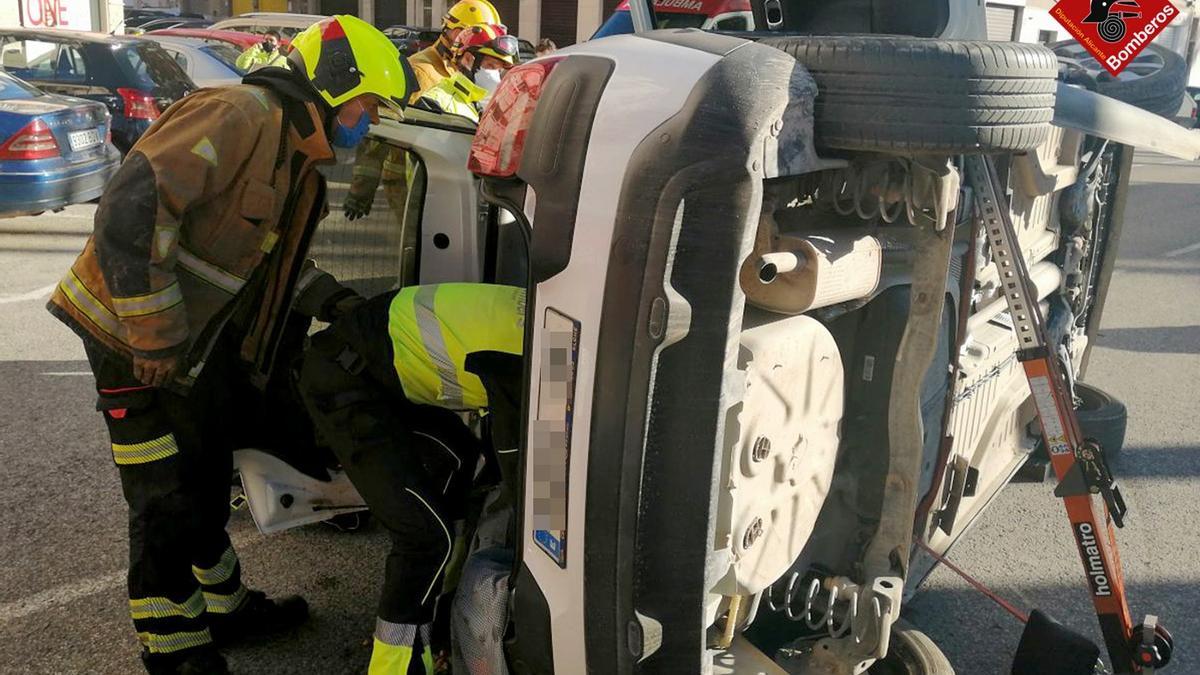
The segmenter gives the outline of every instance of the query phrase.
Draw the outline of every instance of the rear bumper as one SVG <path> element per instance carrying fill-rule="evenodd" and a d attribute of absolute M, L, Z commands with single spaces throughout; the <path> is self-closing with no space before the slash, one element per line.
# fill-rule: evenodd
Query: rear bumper
<path fill-rule="evenodd" d="M 115 173 L 120 163 L 120 155 L 116 152 L 109 152 L 105 157 L 77 166 L 67 166 L 55 170 L 23 171 L 13 168 L 16 162 L 10 162 L 0 166 L 0 216 L 13 216 L 55 209 L 97 198 L 102 194 L 107 183 Z"/>

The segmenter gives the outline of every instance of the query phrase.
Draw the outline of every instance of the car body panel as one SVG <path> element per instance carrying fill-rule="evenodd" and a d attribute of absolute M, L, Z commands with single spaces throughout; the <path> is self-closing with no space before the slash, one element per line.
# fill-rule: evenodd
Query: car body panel
<path fill-rule="evenodd" d="M 154 41 L 164 48 L 198 87 L 208 87 L 225 86 L 240 83 L 244 73 L 237 69 L 235 63 L 239 53 L 237 49 L 227 43 L 211 44 L 200 39 L 146 34 L 145 39 Z"/>

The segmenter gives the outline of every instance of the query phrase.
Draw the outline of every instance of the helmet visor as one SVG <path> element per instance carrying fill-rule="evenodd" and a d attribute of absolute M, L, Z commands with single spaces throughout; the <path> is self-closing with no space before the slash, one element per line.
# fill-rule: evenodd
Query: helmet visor
<path fill-rule="evenodd" d="M 496 38 L 491 42 L 490 47 L 498 53 L 504 56 L 516 56 L 519 51 L 519 43 L 516 37 L 509 35 L 503 35 Z"/>

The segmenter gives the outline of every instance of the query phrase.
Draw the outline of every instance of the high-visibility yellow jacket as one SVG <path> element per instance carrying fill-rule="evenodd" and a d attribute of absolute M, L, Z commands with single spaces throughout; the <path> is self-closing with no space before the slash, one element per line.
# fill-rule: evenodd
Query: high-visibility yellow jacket
<path fill-rule="evenodd" d="M 388 331 L 391 341 L 393 364 L 407 399 L 414 403 L 458 410 L 482 410 L 488 407 L 487 394 L 480 379 L 465 369 L 466 356 L 479 352 L 498 352 L 520 355 L 523 347 L 525 308 L 525 290 L 517 287 L 474 283 L 445 283 L 402 288 L 392 298 L 388 313 Z"/>
<path fill-rule="evenodd" d="M 440 112 L 461 116 L 475 123 L 479 123 L 479 113 L 478 104 L 489 92 L 474 83 L 460 72 L 456 72 L 421 93 L 417 103 L 424 103 Z"/>
<path fill-rule="evenodd" d="M 281 46 L 268 53 L 260 44 L 256 44 L 241 53 L 235 62 L 237 67 L 242 70 L 248 72 L 261 67 L 287 67 L 287 59 Z"/>

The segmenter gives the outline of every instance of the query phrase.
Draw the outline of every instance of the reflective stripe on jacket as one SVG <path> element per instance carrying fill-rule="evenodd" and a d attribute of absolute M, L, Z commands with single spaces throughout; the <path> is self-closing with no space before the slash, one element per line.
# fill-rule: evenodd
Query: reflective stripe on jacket
<path fill-rule="evenodd" d="M 198 91 L 176 103 L 137 142 L 106 189 L 96 213 L 93 235 L 51 298 L 48 309 L 82 336 L 119 355 L 152 358 L 186 356 L 181 375 L 198 374 L 206 349 L 231 311 L 232 302 L 264 261 L 269 263 L 257 291 L 241 355 L 262 373 L 269 371 L 275 325 L 290 310 L 309 232 L 325 211 L 324 182 L 314 166 L 333 161 L 333 152 L 324 134 L 322 117 L 313 102 L 277 75 L 260 76 L 263 86 L 246 84 Z M 282 155 L 280 141 L 285 97 L 290 122 Z"/>
<path fill-rule="evenodd" d="M 406 287 L 397 292 L 389 307 L 388 333 L 391 339 L 394 366 L 407 399 L 415 403 L 459 410 L 478 410 L 488 407 L 487 394 L 479 378 L 465 369 L 466 358 L 471 353 L 492 351 L 520 355 L 523 347 L 525 308 L 525 291 L 519 287 L 471 283 L 447 283 L 443 284 Z"/>
<path fill-rule="evenodd" d="M 421 94 L 418 102 L 432 102 L 440 112 L 461 116 L 477 123 L 479 122 L 479 110 L 476 104 L 487 95 L 488 91 L 476 85 L 462 73 L 455 72 L 452 76 L 444 79 Z"/>

